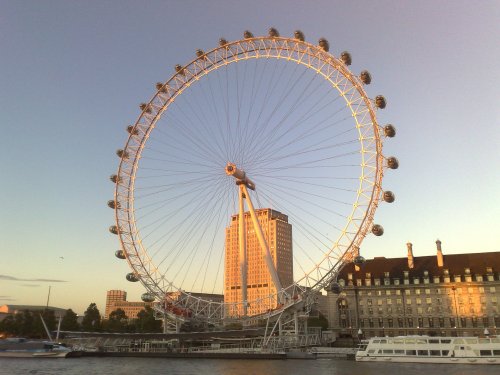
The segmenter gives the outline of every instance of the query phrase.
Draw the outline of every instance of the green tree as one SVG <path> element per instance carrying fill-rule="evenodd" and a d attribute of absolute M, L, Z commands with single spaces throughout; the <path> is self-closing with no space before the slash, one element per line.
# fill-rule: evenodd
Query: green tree
<path fill-rule="evenodd" d="M 1 333 L 5 333 L 10 336 L 15 335 L 13 336 L 18 336 L 19 334 L 19 329 L 15 316 L 11 315 L 9 315 L 3 319 L 0 323 L 0 331 Z"/>
<path fill-rule="evenodd" d="M 137 314 L 136 327 L 136 331 L 143 333 L 150 333 L 161 332 L 162 324 L 161 320 L 156 320 L 155 318 L 153 309 L 149 306 L 147 306 Z"/>
<path fill-rule="evenodd" d="M 320 313 L 318 313 L 318 317 L 309 317 L 308 320 L 308 326 L 313 327 L 321 327 L 322 330 L 324 330 L 328 329 L 328 321 L 324 315 Z"/>
<path fill-rule="evenodd" d="M 30 310 L 26 310 L 15 315 L 20 329 L 18 333 L 22 336 L 29 337 L 39 337 L 36 333 L 36 329 L 37 327 L 34 314 Z"/>
<path fill-rule="evenodd" d="M 76 313 L 71 309 L 67 309 L 64 316 L 62 319 L 61 324 L 61 330 L 68 331 L 76 331 L 80 329 L 80 327 L 78 321 L 77 322 L 78 317 Z"/>
<path fill-rule="evenodd" d="M 124 310 L 119 308 L 111 312 L 107 321 L 104 327 L 107 331 L 112 332 L 125 332 L 127 327 L 128 318 Z"/>
<path fill-rule="evenodd" d="M 99 331 L 101 327 L 101 318 L 100 313 L 95 303 L 91 303 L 85 312 L 82 322 L 82 329 L 88 332 Z"/>
<path fill-rule="evenodd" d="M 53 310 L 46 309 L 42 311 L 33 311 L 32 316 L 33 322 L 31 332 L 31 337 L 49 339 L 42 321 L 42 317 L 46 325 L 49 332 L 55 331 L 57 326 L 55 314 Z M 29 325 L 26 321 L 26 326 L 29 327 Z"/>

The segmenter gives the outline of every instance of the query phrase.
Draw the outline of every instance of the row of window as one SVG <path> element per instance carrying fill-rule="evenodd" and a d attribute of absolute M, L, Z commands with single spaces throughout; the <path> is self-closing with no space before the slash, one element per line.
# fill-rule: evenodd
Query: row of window
<path fill-rule="evenodd" d="M 367 352 L 370 354 L 395 355 L 418 356 L 429 356 L 438 357 L 442 356 L 444 357 L 449 356 L 450 350 L 414 350 L 392 349 L 377 349 L 379 350 L 371 349 Z M 474 350 L 474 353 L 478 356 L 500 356 L 500 350 Z"/>
<path fill-rule="evenodd" d="M 476 288 L 472 287 L 464 288 L 459 287 L 454 289 L 452 288 L 437 288 L 429 289 L 431 288 L 419 289 L 404 289 L 404 294 L 409 295 L 413 294 L 418 295 L 425 294 L 430 296 L 434 290 L 436 294 L 444 294 L 453 295 L 468 294 L 485 293 L 485 290 L 487 290 L 491 293 L 496 293 L 496 286 L 491 286 L 487 288 L 481 286 Z M 370 291 L 372 290 L 364 291 L 362 290 L 358 291 L 358 295 L 361 296 L 365 295 L 369 296 L 374 295 L 380 296 L 385 295 L 401 295 L 402 291 L 399 289 L 389 289 L 385 290 Z"/>
<path fill-rule="evenodd" d="M 375 319 L 371 318 L 365 319 L 360 319 L 359 326 L 362 328 L 368 327 L 373 328 L 376 326 L 380 328 L 404 328 L 408 327 L 411 328 L 415 327 L 420 328 L 436 328 L 434 327 L 444 328 L 448 327 L 455 328 L 457 327 L 457 321 L 454 317 L 446 318 L 442 317 L 436 318 L 431 317 L 427 318 L 420 317 L 416 319 L 409 317 L 411 318 L 399 318 L 395 319 L 391 318 L 381 318 Z M 493 317 L 493 320 L 489 317 L 483 317 L 480 319 L 475 317 L 469 318 L 461 317 L 458 322 L 459 323 L 458 327 L 461 328 L 473 327 L 471 328 L 484 327 L 491 327 L 492 322 L 496 328 L 496 326 L 500 326 L 500 317 Z M 340 317 L 340 324 L 342 328 L 347 328 L 348 324 L 348 320 L 346 318 Z"/>
<path fill-rule="evenodd" d="M 478 303 L 485 305 L 488 300 L 484 297 L 478 298 L 470 297 L 466 299 L 459 297 L 454 301 L 449 299 L 436 298 L 426 297 L 424 302 L 427 304 L 436 304 L 441 305 L 446 302 L 450 305 L 458 304 L 459 305 L 464 305 L 467 301 L 470 305 L 474 305 Z M 389 306 L 394 304 L 399 305 L 412 305 L 414 300 L 416 305 L 422 305 L 423 299 L 421 298 L 409 299 L 404 300 L 400 298 L 394 300 L 390 298 L 385 299 L 376 299 L 375 301 L 370 298 L 366 300 L 366 306 L 371 306 L 375 305 L 374 301 L 378 306 L 382 306 L 384 303 Z M 496 296 L 489 297 L 489 301 L 493 306 L 497 305 L 498 300 Z M 364 306 L 365 302 L 362 298 L 358 302 L 359 306 Z"/>
<path fill-rule="evenodd" d="M 396 313 L 399 314 L 404 314 L 405 312 L 409 315 L 413 314 L 414 310 L 419 315 L 426 313 L 426 314 L 439 313 L 439 314 L 447 312 L 450 313 L 456 313 L 452 307 L 445 308 L 441 306 L 426 306 L 425 308 L 421 307 L 417 307 L 416 309 L 412 309 L 412 307 L 406 307 L 406 311 L 402 307 L 398 307 L 394 309 L 391 307 L 384 308 L 380 307 L 376 310 L 379 315 Z M 480 307 L 471 306 L 467 308 L 463 306 L 459 306 L 458 313 L 463 315 L 470 314 L 480 314 L 488 311 L 484 306 Z M 369 307 L 366 311 L 368 315 L 374 315 L 374 309 Z M 494 313 L 498 313 L 499 310 L 497 306 L 493 306 L 490 310 Z M 365 310 L 361 308 L 359 311 L 359 315 L 365 315 Z"/>
<path fill-rule="evenodd" d="M 431 283 L 438 284 L 442 282 L 446 283 L 457 282 L 455 283 L 466 282 L 474 282 L 472 281 L 481 282 L 488 281 L 490 282 L 495 281 L 495 276 L 492 273 L 484 278 L 483 275 L 475 275 L 474 279 L 471 275 L 456 275 L 452 278 L 449 276 L 434 276 Z M 387 278 L 383 279 L 383 285 L 387 286 L 390 285 L 408 285 L 412 284 L 417 285 L 422 284 L 430 284 L 432 280 L 428 277 L 415 277 L 412 279 L 404 277 L 401 283 L 401 278 L 392 278 L 394 279 Z M 371 275 L 368 274 L 364 280 L 359 278 L 356 279 L 356 286 L 362 286 L 364 281 L 364 286 L 372 286 L 372 280 Z M 373 286 L 381 286 L 381 279 L 377 278 L 373 279 Z M 353 285 L 353 280 L 351 276 L 353 274 L 349 274 L 348 283 L 349 285 Z M 345 285 L 345 279 L 340 279 L 341 284 Z"/>

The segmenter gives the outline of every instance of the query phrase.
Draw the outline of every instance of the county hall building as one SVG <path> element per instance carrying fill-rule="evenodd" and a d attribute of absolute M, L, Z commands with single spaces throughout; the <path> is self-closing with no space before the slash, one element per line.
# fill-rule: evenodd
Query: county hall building
<path fill-rule="evenodd" d="M 377 257 L 368 261 L 359 267 L 351 263 L 343 268 L 338 277 L 338 282 L 344 287 L 340 294 L 328 293 L 327 312 L 330 328 L 340 337 L 366 338 L 376 336 L 418 335 L 467 336 L 490 334 L 497 334 L 497 327 L 500 327 L 499 301 L 500 297 L 500 252 L 457 254 L 443 255 L 439 239 L 435 256 L 414 257 L 412 243 L 407 243 L 407 258 L 393 258 Z"/>

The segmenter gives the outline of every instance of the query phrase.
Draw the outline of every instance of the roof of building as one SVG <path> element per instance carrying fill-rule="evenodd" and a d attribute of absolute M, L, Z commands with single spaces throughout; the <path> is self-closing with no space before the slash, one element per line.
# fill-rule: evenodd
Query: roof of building
<path fill-rule="evenodd" d="M 366 273 L 370 273 L 372 278 L 385 278 L 385 272 L 389 272 L 389 278 L 402 278 L 404 275 L 404 271 L 409 271 L 409 276 L 423 276 L 425 270 L 429 276 L 443 276 L 444 270 L 448 270 L 450 276 L 457 275 L 463 275 L 465 272 L 465 268 L 469 268 L 472 275 L 478 274 L 483 275 L 487 274 L 486 267 L 491 267 L 494 274 L 498 274 L 500 270 L 500 252 L 487 252 L 485 253 L 451 254 L 443 256 L 443 267 L 438 267 L 436 256 L 422 256 L 413 258 L 414 267 L 411 270 L 408 265 L 408 258 L 394 258 L 376 257 L 373 259 L 369 259 L 361 266 L 359 271 L 355 271 L 355 265 L 351 263 L 345 266 L 339 274 L 338 279 L 347 279 L 347 274 L 352 273 L 354 279 L 359 278 L 365 278 Z"/>
<path fill-rule="evenodd" d="M 47 309 L 49 310 L 58 311 L 66 311 L 67 309 L 50 306 L 44 306 L 46 305 L 41 306 L 37 305 L 17 305 L 8 304 L 0 306 L 0 312 L 7 313 L 14 313 L 23 311 L 27 310 L 32 311 L 39 311 Z"/>

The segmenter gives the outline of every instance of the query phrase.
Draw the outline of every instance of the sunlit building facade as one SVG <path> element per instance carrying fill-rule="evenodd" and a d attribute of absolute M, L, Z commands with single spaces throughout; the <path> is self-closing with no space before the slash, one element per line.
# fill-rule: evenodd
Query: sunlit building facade
<path fill-rule="evenodd" d="M 407 244 L 408 256 L 404 258 L 393 258 L 377 257 L 358 267 L 352 264 L 345 267 L 337 279 L 344 289 L 340 294 L 328 293 L 328 315 L 330 328 L 340 336 L 360 337 L 411 335 L 435 335 L 468 336 L 488 334 L 496 334 L 500 324 L 499 303 L 500 297 L 500 252 L 458 254 L 442 255 L 441 243 L 437 240 L 437 256 L 414 257 L 411 243 Z"/>
<path fill-rule="evenodd" d="M 109 315 L 114 311 L 120 309 L 124 311 L 128 319 L 135 319 L 140 311 L 144 310 L 146 306 L 152 306 L 152 303 L 142 302 L 127 302 L 127 292 L 120 290 L 108 290 L 106 297 L 106 305 L 104 319 L 109 319 Z"/>
<path fill-rule="evenodd" d="M 261 247 L 255 232 L 251 218 L 250 213 L 246 212 L 244 216 L 246 232 L 247 284 L 247 301 L 253 301 L 263 299 L 263 303 L 249 303 L 247 314 L 254 315 L 262 313 L 277 306 L 277 298 L 269 299 L 268 295 L 275 295 L 276 291 L 266 264 Z M 255 211 L 267 242 L 278 276 L 283 287 L 287 287 L 293 283 L 293 261 L 292 238 L 292 226 L 288 222 L 288 216 L 271 209 L 260 209 Z M 226 316 L 243 316 L 241 281 L 241 277 L 239 257 L 239 215 L 232 215 L 230 226 L 226 228 L 225 251 L 224 300 L 227 305 Z"/>

